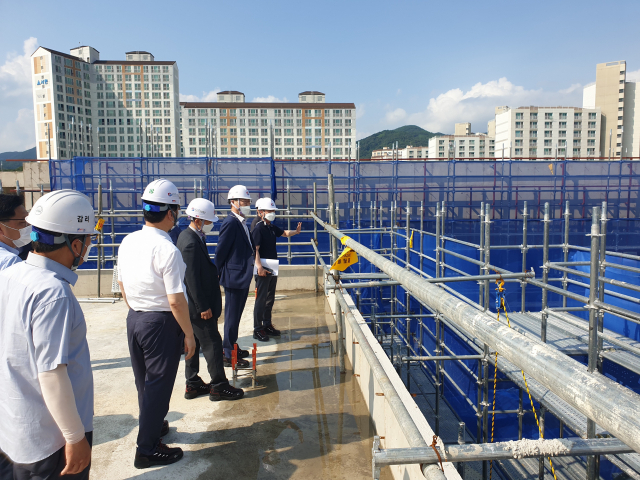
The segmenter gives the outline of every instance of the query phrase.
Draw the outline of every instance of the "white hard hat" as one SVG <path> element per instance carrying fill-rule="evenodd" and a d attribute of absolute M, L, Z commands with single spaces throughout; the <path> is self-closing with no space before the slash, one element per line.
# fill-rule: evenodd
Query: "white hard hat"
<path fill-rule="evenodd" d="M 196 198 L 190 202 L 186 210 L 186 214 L 190 217 L 194 218 L 201 219 L 213 222 L 217 222 L 219 219 L 215 214 L 215 208 L 214 204 L 210 201 L 206 199 L 202 198 Z"/>
<path fill-rule="evenodd" d="M 163 204 L 180 204 L 180 196 L 177 187 L 171 182 L 165 179 L 159 179 L 148 184 L 142 196 L 142 200 L 150 201 Z"/>
<path fill-rule="evenodd" d="M 251 199 L 250 195 L 247 189 L 244 185 L 236 185 L 230 189 L 227 198 L 228 200 L 239 199 Z"/>
<path fill-rule="evenodd" d="M 261 198 L 256 201 L 256 205 L 255 205 L 257 210 L 266 210 L 270 211 L 274 210 L 278 210 L 273 199 L 269 198 Z"/>
<path fill-rule="evenodd" d="M 37 200 L 26 219 L 26 221 L 34 227 L 56 233 L 82 235 L 95 233 L 96 222 L 93 207 L 86 196 L 76 191 L 66 189 L 48 193 Z"/>

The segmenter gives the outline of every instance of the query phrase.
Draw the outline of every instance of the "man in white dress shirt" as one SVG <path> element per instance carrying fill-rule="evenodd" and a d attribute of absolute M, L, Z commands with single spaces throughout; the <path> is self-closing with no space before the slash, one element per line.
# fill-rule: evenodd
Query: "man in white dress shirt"
<path fill-rule="evenodd" d="M 133 371 L 138 392 L 139 410 L 139 429 L 134 467 L 145 468 L 177 462 L 183 455 L 182 449 L 176 447 L 172 448 L 164 444 L 161 437 L 168 433 L 168 424 L 164 419 L 169 409 L 169 402 L 175 381 L 184 341 L 185 360 L 191 358 L 195 351 L 195 340 L 189 315 L 184 278 L 186 267 L 179 251 L 174 245 L 168 233 L 178 220 L 180 208 L 179 194 L 176 186 L 168 180 L 162 179 L 152 182 L 147 186 L 142 197 L 145 224 L 142 229 L 129 235 L 122 241 L 118 257 L 118 277 L 121 290 L 130 310 L 127 319 L 127 333 Z"/>

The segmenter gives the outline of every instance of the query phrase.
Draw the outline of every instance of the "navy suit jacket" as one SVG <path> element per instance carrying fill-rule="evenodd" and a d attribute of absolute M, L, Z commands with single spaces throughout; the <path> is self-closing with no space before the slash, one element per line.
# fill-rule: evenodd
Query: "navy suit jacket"
<path fill-rule="evenodd" d="M 253 275 L 254 261 L 254 253 L 255 249 L 252 241 L 247 235 L 243 225 L 232 212 L 222 222 L 214 259 L 219 272 L 220 280 L 220 285 L 226 288 L 244 289 L 248 289 Z"/>

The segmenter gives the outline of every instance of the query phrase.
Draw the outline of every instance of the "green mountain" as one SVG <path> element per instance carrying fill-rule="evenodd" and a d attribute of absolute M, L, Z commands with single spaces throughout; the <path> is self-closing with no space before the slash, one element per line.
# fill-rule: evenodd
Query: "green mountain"
<path fill-rule="evenodd" d="M 384 130 L 367 137 L 360 140 L 360 159 L 367 159 L 371 158 L 372 151 L 386 147 L 391 147 L 394 142 L 398 141 L 398 148 L 403 148 L 408 145 L 417 146 L 428 146 L 428 142 L 429 138 L 441 134 L 427 131 L 415 125 L 408 125 L 392 130 Z"/>
<path fill-rule="evenodd" d="M 22 167 L 22 162 L 8 162 L 5 160 L 10 159 L 14 160 L 17 159 L 36 159 L 36 147 L 31 148 L 22 152 L 10 152 L 0 153 L 0 170 L 20 170 Z"/>

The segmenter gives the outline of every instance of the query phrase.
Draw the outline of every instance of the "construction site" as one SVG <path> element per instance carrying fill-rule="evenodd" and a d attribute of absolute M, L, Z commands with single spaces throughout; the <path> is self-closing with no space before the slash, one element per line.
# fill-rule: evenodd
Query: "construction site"
<path fill-rule="evenodd" d="M 240 468 L 241 478 L 508 479 L 640 479 L 640 203 L 640 161 L 545 161 L 288 161 L 205 158 L 78 158 L 49 161 L 50 190 L 70 188 L 88 195 L 105 226 L 74 290 L 86 312 L 96 387 L 96 422 L 92 478 L 220 478 Z M 229 213 L 226 196 L 231 185 L 246 185 L 253 200 L 271 196 L 278 207 L 276 223 L 285 228 L 302 221 L 302 235 L 278 242 L 280 270 L 273 322 L 283 331 L 282 338 L 257 347 L 252 371 L 232 370 L 228 375 L 247 392 L 244 400 L 222 404 L 184 402 L 181 365 L 168 417 L 173 429 L 166 441 L 183 446 L 187 462 L 139 474 L 116 459 L 115 453 L 135 449 L 136 394 L 127 351 L 125 325 L 126 310 L 117 285 L 118 247 L 126 235 L 142 227 L 141 195 L 146 184 L 161 177 L 172 181 L 179 188 L 182 210 L 196 197 L 212 200 L 221 219 Z M 244 312 L 238 344 L 251 349 L 251 298 Z M 211 256 L 215 256 L 217 234 L 215 225 L 206 242 Z M 184 217 L 177 228 L 186 228 Z"/>

